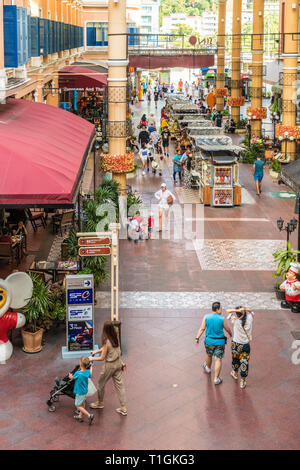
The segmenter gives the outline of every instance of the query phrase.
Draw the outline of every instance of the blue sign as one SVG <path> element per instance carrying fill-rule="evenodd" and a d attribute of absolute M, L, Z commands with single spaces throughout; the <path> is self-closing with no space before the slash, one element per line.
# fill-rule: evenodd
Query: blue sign
<path fill-rule="evenodd" d="M 93 304 L 93 290 L 91 289 L 68 289 L 68 303 L 69 305 L 80 304 Z"/>

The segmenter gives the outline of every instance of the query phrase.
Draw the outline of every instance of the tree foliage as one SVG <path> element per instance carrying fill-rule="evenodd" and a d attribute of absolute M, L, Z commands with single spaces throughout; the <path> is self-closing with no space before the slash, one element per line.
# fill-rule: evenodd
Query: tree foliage
<path fill-rule="evenodd" d="M 214 1 L 206 0 L 161 0 L 160 9 L 160 26 L 162 23 L 162 16 L 169 16 L 173 13 L 184 13 L 190 16 L 201 16 L 202 12 L 206 10 L 212 10 L 214 6 Z"/>

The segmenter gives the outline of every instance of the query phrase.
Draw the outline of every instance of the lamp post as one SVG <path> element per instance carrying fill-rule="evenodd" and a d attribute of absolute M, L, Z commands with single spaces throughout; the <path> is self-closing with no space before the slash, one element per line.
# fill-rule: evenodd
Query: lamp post
<path fill-rule="evenodd" d="M 280 232 L 284 230 L 287 232 L 287 250 L 288 248 L 289 238 L 290 234 L 296 230 L 298 221 L 294 218 L 287 222 L 286 226 L 284 228 L 284 220 L 280 217 L 281 218 L 277 219 L 277 226 Z"/>
<path fill-rule="evenodd" d="M 272 112 L 271 115 L 271 120 L 273 124 L 273 142 L 275 146 L 276 140 L 276 123 L 277 125 L 280 119 L 280 115 L 275 112 Z"/>
<path fill-rule="evenodd" d="M 289 135 L 288 131 L 285 131 L 284 134 L 284 138 L 281 136 L 278 137 L 278 140 L 282 143 L 284 140 L 285 142 L 285 161 L 287 158 L 287 151 L 288 141 L 292 142 L 294 141 L 294 137 Z"/>
<path fill-rule="evenodd" d="M 93 179 L 94 193 L 94 197 L 95 199 L 96 187 L 96 159 L 97 153 L 100 147 L 99 142 L 98 144 L 97 139 L 94 144 L 94 150 L 93 167 Z"/>

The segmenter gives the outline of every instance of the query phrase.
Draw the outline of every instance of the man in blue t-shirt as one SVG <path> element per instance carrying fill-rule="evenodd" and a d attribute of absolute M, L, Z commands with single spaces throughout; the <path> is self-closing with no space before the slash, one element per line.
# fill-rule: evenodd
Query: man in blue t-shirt
<path fill-rule="evenodd" d="M 217 385 L 222 383 L 222 378 L 221 380 L 220 375 L 222 364 L 222 359 L 224 355 L 225 349 L 226 338 L 224 335 L 224 330 L 228 333 L 231 338 L 232 335 L 231 330 L 226 320 L 222 315 L 222 308 L 220 302 L 214 302 L 212 305 L 212 312 L 204 317 L 200 328 L 196 337 L 196 344 L 198 344 L 201 336 L 206 331 L 205 341 L 206 359 L 203 365 L 204 370 L 207 374 L 211 373 L 212 357 L 215 356 L 215 371 L 214 384 Z"/>
<path fill-rule="evenodd" d="M 177 172 L 179 176 L 179 182 L 180 180 L 181 182 L 182 161 L 181 163 L 182 155 L 183 154 L 175 154 L 173 158 L 173 175 L 174 183 L 176 180 L 176 176 Z"/>
<path fill-rule="evenodd" d="M 261 158 L 260 156 L 257 156 L 257 160 L 254 162 L 253 166 L 253 170 L 254 180 L 256 184 L 256 189 L 258 197 L 259 196 L 261 192 L 261 187 L 263 176 L 263 171 L 265 163 Z"/>

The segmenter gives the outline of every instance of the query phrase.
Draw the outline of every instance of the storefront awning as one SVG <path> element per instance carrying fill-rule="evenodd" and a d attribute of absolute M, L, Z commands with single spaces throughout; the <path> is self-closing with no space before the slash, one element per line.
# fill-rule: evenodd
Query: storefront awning
<path fill-rule="evenodd" d="M 300 195 L 300 160 L 297 160 L 293 162 L 286 165 L 282 166 L 281 171 L 281 178 L 285 184 L 291 188 L 296 194 Z"/>
<path fill-rule="evenodd" d="M 94 125 L 83 119 L 71 113 L 50 105 L 22 100 L 10 99 L 6 104 L 0 105 L 0 163 L 1 167 L 0 190 L 0 207 L 72 207 L 75 201 L 78 187 L 89 151 L 95 135 Z"/>
<path fill-rule="evenodd" d="M 102 74 L 95 70 L 82 66 L 73 65 L 71 66 L 66 66 L 59 70 L 59 87 L 64 91 L 73 90 L 75 89 L 83 91 L 87 89 L 90 91 L 95 92 L 103 90 L 107 83 L 107 79 L 106 75 Z"/>

